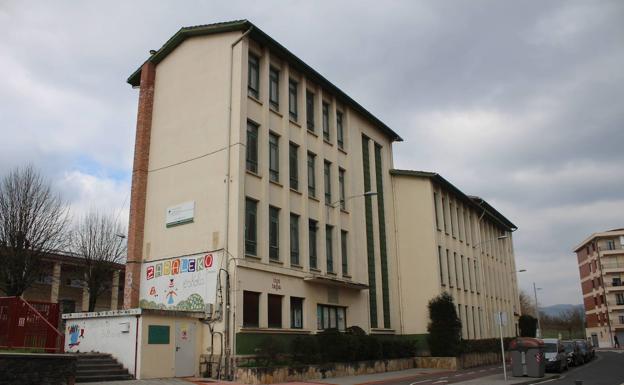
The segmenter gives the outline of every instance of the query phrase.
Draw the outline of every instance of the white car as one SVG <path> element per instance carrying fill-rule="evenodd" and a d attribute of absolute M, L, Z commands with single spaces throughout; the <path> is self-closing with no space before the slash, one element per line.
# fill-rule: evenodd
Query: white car
<path fill-rule="evenodd" d="M 563 371 L 568 369 L 568 362 L 564 347 L 559 339 L 555 338 L 543 338 L 544 346 L 544 355 L 546 362 L 546 370 L 549 371 L 563 372 Z"/>

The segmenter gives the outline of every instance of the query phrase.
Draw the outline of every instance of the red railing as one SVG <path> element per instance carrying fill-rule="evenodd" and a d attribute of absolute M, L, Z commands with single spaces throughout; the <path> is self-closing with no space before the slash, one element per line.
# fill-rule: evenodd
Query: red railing
<path fill-rule="evenodd" d="M 58 330 L 59 322 L 59 304 L 44 302 L 28 302 L 20 297 L 0 297 L 0 348 L 44 350 L 46 352 L 62 352 L 64 344 L 64 334 Z"/>

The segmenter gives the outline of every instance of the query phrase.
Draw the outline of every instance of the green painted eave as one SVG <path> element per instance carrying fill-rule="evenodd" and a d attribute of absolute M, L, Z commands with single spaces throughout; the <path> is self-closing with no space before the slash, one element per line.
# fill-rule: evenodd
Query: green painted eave
<path fill-rule="evenodd" d="M 183 27 L 177 32 L 158 50 L 145 61 L 157 64 L 161 61 L 187 38 L 197 36 L 204 36 L 219 33 L 250 30 L 249 37 L 258 43 L 266 46 L 271 50 L 271 54 L 279 57 L 286 61 L 294 68 L 323 88 L 334 94 L 338 100 L 348 105 L 373 123 L 394 141 L 404 141 L 401 137 L 388 126 L 307 64 L 248 20 L 239 20 L 227 22 L 187 27 Z M 141 71 L 142 65 L 130 75 L 127 82 L 134 87 L 140 86 Z"/>

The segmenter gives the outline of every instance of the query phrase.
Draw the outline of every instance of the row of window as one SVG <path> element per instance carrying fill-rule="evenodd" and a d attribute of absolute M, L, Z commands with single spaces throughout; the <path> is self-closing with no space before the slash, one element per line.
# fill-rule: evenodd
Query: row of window
<path fill-rule="evenodd" d="M 484 334 L 482 322 L 482 311 L 479 306 L 476 310 L 474 306 L 462 305 L 458 303 L 457 306 L 457 312 L 463 326 L 462 331 L 467 339 L 472 339 L 477 338 L 477 324 L 479 329 L 479 336 L 483 336 Z M 470 319 L 472 322 L 468 322 Z"/>
<path fill-rule="evenodd" d="M 244 231 L 245 243 L 245 255 L 258 256 L 257 239 L 258 227 L 257 209 L 258 201 L 247 197 L 245 205 L 245 227 Z M 269 260 L 276 261 L 281 261 L 279 235 L 281 209 L 274 206 L 269 206 Z M 290 213 L 289 231 L 290 239 L 290 266 L 301 266 L 300 259 L 300 216 L 294 213 Z M 308 233 L 309 269 L 319 269 L 317 245 L 318 222 L 311 219 L 308 222 Z M 334 256 L 334 226 L 325 225 L 325 247 L 326 269 L 328 273 L 335 273 Z M 340 230 L 340 242 L 342 275 L 347 276 L 349 267 L 348 260 L 348 231 Z"/>
<path fill-rule="evenodd" d="M 344 332 L 346 326 L 346 307 L 317 304 L 317 329 L 322 330 L 332 328 L 336 328 Z M 260 301 L 261 293 L 249 291 L 243 291 L 243 327 L 259 327 L 260 310 Z M 283 328 L 282 321 L 284 295 L 267 294 L 267 324 L 269 328 Z M 290 296 L 289 298 L 290 304 L 290 328 L 297 329 L 303 328 L 303 320 L 304 298 Z"/>
<path fill-rule="evenodd" d="M 440 197 L 438 193 L 434 191 L 434 204 L 436 228 L 440 231 L 444 230 L 446 234 L 452 235 L 455 238 L 459 237 L 459 241 L 465 241 L 469 246 L 472 242 L 474 245 L 476 237 L 475 230 L 472 222 L 473 218 L 469 210 L 457 204 L 444 196 Z"/>
<path fill-rule="evenodd" d="M 254 98 L 259 99 L 260 95 L 260 57 L 250 53 L 248 57 L 248 94 Z M 270 65 L 269 74 L 269 103 L 271 108 L 279 112 L 280 108 L 279 86 L 280 78 L 280 70 Z M 288 84 L 288 106 L 290 119 L 296 122 L 299 122 L 299 82 L 294 79 L 290 78 Z M 307 129 L 316 135 L 315 112 L 315 93 L 307 89 L 305 91 L 306 123 Z M 323 139 L 331 144 L 332 141 L 330 118 L 330 103 L 322 100 L 322 129 Z M 336 111 L 335 121 L 336 133 L 336 143 L 340 149 L 344 149 L 345 138 L 343 113 L 340 111 Z"/>
<path fill-rule="evenodd" d="M 441 246 L 438 246 L 438 257 L 440 276 L 440 280 L 442 287 L 447 285 L 451 288 L 456 287 L 459 289 L 463 288 L 466 291 L 470 290 L 472 292 L 476 291 L 480 294 L 479 278 L 477 261 L 468 257 L 465 258 L 464 255 L 459 255 L 455 252 L 451 254 L 448 248 L 444 254 Z"/>
<path fill-rule="evenodd" d="M 259 126 L 249 120 L 247 129 L 246 169 L 253 173 L 258 174 L 259 167 L 258 134 Z M 274 182 L 280 183 L 279 143 L 280 137 L 273 133 L 269 133 L 269 179 Z M 290 188 L 299 192 L 299 145 L 293 142 L 289 142 L 289 180 Z M 316 183 L 316 162 L 317 155 L 312 152 L 308 151 L 307 156 L 307 171 L 308 193 L 310 197 L 316 198 L 317 194 Z M 332 178 L 332 163 L 324 159 L 323 165 L 324 185 L 324 196 L 326 204 L 332 205 L 332 188 L 331 184 Z M 345 210 L 345 177 L 346 171 L 339 167 L 338 169 L 339 191 L 339 201 L 341 209 Z"/>

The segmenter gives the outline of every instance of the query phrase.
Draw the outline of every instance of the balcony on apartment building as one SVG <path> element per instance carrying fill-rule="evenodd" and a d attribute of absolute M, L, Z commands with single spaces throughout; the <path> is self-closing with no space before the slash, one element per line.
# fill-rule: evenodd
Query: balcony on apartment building
<path fill-rule="evenodd" d="M 614 259 L 610 258 L 608 259 L 604 259 L 601 263 L 601 265 L 603 273 L 617 273 L 624 272 L 624 262 L 618 261 Z"/>
<path fill-rule="evenodd" d="M 621 280 L 617 279 L 618 280 L 608 281 L 604 282 L 603 286 L 604 285 L 606 292 L 619 292 L 624 291 L 624 284 Z"/>

